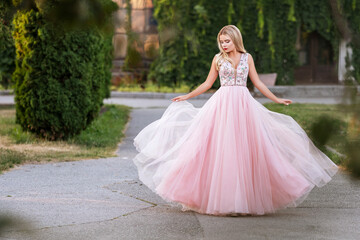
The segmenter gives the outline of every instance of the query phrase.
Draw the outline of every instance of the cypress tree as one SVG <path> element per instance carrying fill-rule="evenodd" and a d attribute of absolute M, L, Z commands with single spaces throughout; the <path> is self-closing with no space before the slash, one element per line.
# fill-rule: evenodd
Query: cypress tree
<path fill-rule="evenodd" d="M 78 134 L 88 126 L 97 116 L 104 98 L 109 97 L 109 86 L 111 77 L 112 57 L 112 32 L 103 32 L 96 26 L 90 26 L 70 28 L 58 21 L 49 20 L 48 16 L 54 16 L 54 9 L 59 9 L 61 1 L 49 0 L 41 4 L 36 4 L 29 8 L 18 11 L 14 18 L 14 29 L 13 36 L 16 48 L 16 68 L 13 76 L 15 83 L 16 122 L 20 124 L 24 130 L 28 130 L 40 136 L 50 140 L 63 139 Z M 101 4 L 109 15 L 117 9 L 117 5 L 110 0 L 98 0 L 96 4 Z"/>

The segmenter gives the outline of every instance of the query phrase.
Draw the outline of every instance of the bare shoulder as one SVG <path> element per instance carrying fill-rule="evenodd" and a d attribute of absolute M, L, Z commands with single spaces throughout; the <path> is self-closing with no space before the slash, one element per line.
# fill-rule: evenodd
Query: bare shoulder
<path fill-rule="evenodd" d="M 216 64 L 216 63 L 218 60 L 220 56 L 220 53 L 218 53 L 214 55 L 212 62 L 212 64 Z"/>
<path fill-rule="evenodd" d="M 221 60 L 220 57 L 221 57 L 220 53 L 217 53 L 213 58 L 211 65 L 211 69 L 216 70 L 214 71 L 219 71 L 219 65 L 221 61 L 219 60 Z"/>
<path fill-rule="evenodd" d="M 251 54 L 247 52 L 246 55 L 247 53 L 247 58 L 248 64 L 252 64 L 254 62 L 253 59 L 253 58 Z"/>

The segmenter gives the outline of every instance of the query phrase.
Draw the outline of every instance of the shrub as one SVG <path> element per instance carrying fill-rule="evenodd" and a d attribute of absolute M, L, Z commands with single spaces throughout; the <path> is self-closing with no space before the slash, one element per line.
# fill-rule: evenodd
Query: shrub
<path fill-rule="evenodd" d="M 13 39 L 11 35 L 12 27 L 11 23 L 12 19 L 12 8 L 10 0 L 0 1 L 0 83 L 5 89 L 12 85 L 12 81 L 11 76 L 15 68 L 15 50 L 14 43 Z"/>
<path fill-rule="evenodd" d="M 98 114 L 100 108 L 103 104 L 103 99 L 110 95 L 109 86 L 111 77 L 112 57 L 112 34 L 101 32 L 98 27 L 68 28 L 46 18 L 48 12 L 59 6 L 59 1 L 49 0 L 42 4 L 38 4 L 30 9 L 18 11 L 14 18 L 14 30 L 13 35 L 15 42 L 17 59 L 16 60 L 16 69 L 13 75 L 15 83 L 16 121 L 23 129 L 27 129 L 45 138 L 53 140 L 65 138 L 78 134 L 90 124 Z M 103 0 L 98 2 L 111 7 L 105 7 L 109 14 L 117 9 L 116 4 L 109 0 Z"/>

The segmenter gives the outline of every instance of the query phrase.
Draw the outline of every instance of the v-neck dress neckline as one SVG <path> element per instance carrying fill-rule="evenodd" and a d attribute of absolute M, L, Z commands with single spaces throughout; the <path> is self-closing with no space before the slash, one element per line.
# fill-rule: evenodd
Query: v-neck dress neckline
<path fill-rule="evenodd" d="M 238 69 L 238 68 L 241 63 L 244 53 L 241 53 L 239 63 L 235 65 L 237 67 L 234 69 Z"/>

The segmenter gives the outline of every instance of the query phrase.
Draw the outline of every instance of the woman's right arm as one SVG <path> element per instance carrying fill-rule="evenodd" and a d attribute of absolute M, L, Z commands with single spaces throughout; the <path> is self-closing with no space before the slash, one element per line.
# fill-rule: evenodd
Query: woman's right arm
<path fill-rule="evenodd" d="M 267 87 L 260 79 L 257 73 L 255 66 L 254 61 L 250 53 L 249 55 L 248 53 L 249 76 L 250 78 L 253 83 L 253 84 L 262 94 L 276 103 L 284 104 L 285 105 L 289 105 L 291 102 L 292 104 L 292 100 L 288 99 L 279 98 L 272 93 Z"/>
<path fill-rule="evenodd" d="M 205 92 L 212 87 L 218 75 L 218 71 L 216 69 L 216 56 L 214 56 L 209 73 L 205 82 L 204 82 L 194 90 L 191 92 L 185 95 L 178 96 L 170 100 L 175 101 L 181 101 L 186 100 L 201 94 Z"/>

